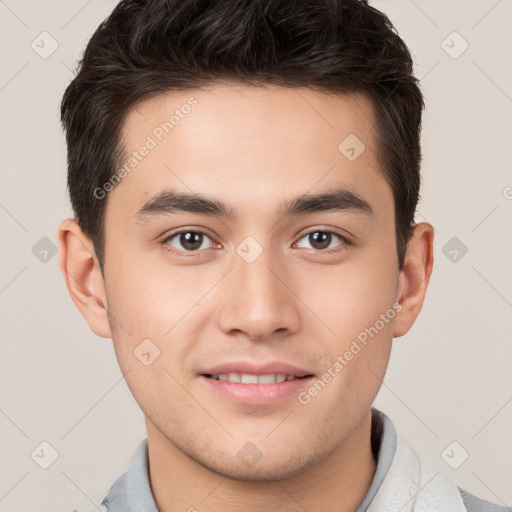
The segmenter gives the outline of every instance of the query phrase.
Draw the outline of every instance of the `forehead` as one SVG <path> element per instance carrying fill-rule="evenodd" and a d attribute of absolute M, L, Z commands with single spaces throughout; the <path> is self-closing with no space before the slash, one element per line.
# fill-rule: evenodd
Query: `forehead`
<path fill-rule="evenodd" d="M 127 115 L 122 131 L 122 140 L 125 153 L 125 176 L 110 194 L 113 198 L 122 194 L 127 204 L 131 202 L 134 208 L 146 202 L 148 198 L 166 189 L 205 194 L 220 198 L 238 211 L 253 208 L 255 204 L 268 209 L 274 201 L 339 185 L 354 190 L 373 202 L 391 199 L 391 193 L 377 162 L 373 112 L 369 100 L 360 94 L 332 95 L 306 88 L 261 87 L 222 83 L 199 89 L 169 92 L 139 103 Z"/>
<path fill-rule="evenodd" d="M 222 83 L 203 88 L 180 91 L 170 91 L 136 104 L 127 115 L 122 130 L 122 138 L 128 148 L 136 148 L 144 134 L 150 135 L 159 143 L 172 143 L 171 139 L 178 140 L 182 134 L 181 144 L 194 130 L 194 145 L 212 149 L 216 147 L 228 148 L 233 151 L 237 148 L 257 148 L 263 155 L 277 149 L 281 152 L 287 148 L 282 143 L 285 135 L 288 143 L 295 142 L 295 151 L 302 145 L 304 153 L 313 151 L 321 145 L 325 146 L 350 133 L 358 136 L 366 146 L 373 146 L 374 117 L 370 102 L 364 95 L 356 93 L 334 94 L 303 88 L 288 88 L 269 85 L 256 87 L 238 84 Z M 266 148 L 256 146 L 264 138 L 266 142 Z"/>

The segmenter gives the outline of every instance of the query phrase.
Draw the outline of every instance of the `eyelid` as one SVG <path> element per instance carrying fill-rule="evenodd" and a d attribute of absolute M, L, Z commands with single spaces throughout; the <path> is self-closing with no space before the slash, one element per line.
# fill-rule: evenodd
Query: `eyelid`
<path fill-rule="evenodd" d="M 165 249 L 170 252 L 181 256 L 190 257 L 196 256 L 202 254 L 206 249 L 191 251 L 179 250 L 169 244 L 169 240 L 182 234 L 192 232 L 201 234 L 209 238 L 213 244 L 221 245 L 215 241 L 211 235 L 206 232 L 203 228 L 182 228 L 177 231 L 167 234 L 161 243 Z"/>
<path fill-rule="evenodd" d="M 317 232 L 325 233 L 336 236 L 340 238 L 342 242 L 335 247 L 330 249 L 311 249 L 305 248 L 308 250 L 313 251 L 316 253 L 323 254 L 327 253 L 327 254 L 339 251 L 341 247 L 353 245 L 347 236 L 343 235 L 338 232 L 328 228 L 314 228 L 302 234 L 299 238 L 298 242 L 295 242 L 294 245 L 307 236 Z"/>
<path fill-rule="evenodd" d="M 203 249 L 192 251 L 181 251 L 166 243 L 171 239 L 181 234 L 190 232 L 202 234 L 204 236 L 208 237 L 214 244 L 221 245 L 217 242 L 202 228 L 182 228 L 167 235 L 166 235 L 162 242 L 166 250 L 179 255 L 184 255 L 187 257 L 198 255 L 207 250 L 208 249 Z M 333 249 L 307 249 L 319 254 L 324 253 L 330 253 L 338 251 L 340 246 L 341 247 L 353 244 L 348 237 L 328 228 L 317 228 L 319 227 L 310 229 L 299 236 L 298 240 L 292 245 L 295 245 L 306 236 L 316 232 L 320 232 L 334 235 L 340 238 L 343 241 Z"/>

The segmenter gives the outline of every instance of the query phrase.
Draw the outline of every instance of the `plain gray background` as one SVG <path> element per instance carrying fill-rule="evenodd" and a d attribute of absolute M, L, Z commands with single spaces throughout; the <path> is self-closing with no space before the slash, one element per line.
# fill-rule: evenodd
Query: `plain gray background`
<path fill-rule="evenodd" d="M 376 404 L 393 419 L 401 438 L 459 484 L 482 497 L 500 503 L 512 503 L 512 234 L 512 0 L 377 0 L 371 3 L 388 14 L 412 51 L 427 105 L 423 125 L 423 189 L 417 219 L 430 221 L 436 229 L 435 268 L 422 313 L 410 333 L 394 342 L 390 365 Z M 0 80 L 1 152 L 0 217 L 1 226 L 0 309 L 2 320 L 2 352 L 0 374 L 0 431 L 1 435 L 0 510 L 12 512 L 70 511 L 75 503 L 106 489 L 126 469 L 136 445 L 145 435 L 143 418 L 118 369 L 111 342 L 94 336 L 69 298 L 53 252 L 59 220 L 71 215 L 65 190 L 66 150 L 58 112 L 60 99 L 90 35 L 116 4 L 113 0 L 0 0 L 1 76 Z M 46 470 L 39 466 L 52 462 L 52 450 L 41 442 L 50 443 L 58 457 Z"/>

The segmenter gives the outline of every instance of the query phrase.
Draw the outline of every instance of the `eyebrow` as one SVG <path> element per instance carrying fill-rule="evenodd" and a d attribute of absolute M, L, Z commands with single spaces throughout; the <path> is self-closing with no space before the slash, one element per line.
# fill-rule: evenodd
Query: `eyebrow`
<path fill-rule="evenodd" d="M 136 214 L 137 219 L 144 220 L 154 215 L 169 214 L 180 212 L 187 212 L 228 219 L 237 219 L 236 211 L 221 201 L 203 195 L 184 193 L 170 190 L 166 190 L 149 199 Z M 344 211 L 373 215 L 374 211 L 368 201 L 355 192 L 344 188 L 338 188 L 313 195 L 305 194 L 297 197 L 285 205 L 284 217 L 321 212 Z"/>

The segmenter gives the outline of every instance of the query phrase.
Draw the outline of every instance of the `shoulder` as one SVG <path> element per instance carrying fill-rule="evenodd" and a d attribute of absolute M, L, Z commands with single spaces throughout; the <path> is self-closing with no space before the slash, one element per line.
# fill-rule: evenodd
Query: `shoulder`
<path fill-rule="evenodd" d="M 468 512 L 512 512 L 512 506 L 501 506 L 482 499 L 477 497 L 465 490 L 459 487 L 459 491 L 461 496 L 463 500 L 464 505 Z"/>
<path fill-rule="evenodd" d="M 147 440 L 145 437 L 138 445 L 132 457 L 130 465 L 124 473 L 120 475 L 110 487 L 99 494 L 91 497 L 86 496 L 71 512 L 131 512 L 142 510 L 145 512 L 158 512 L 151 492 L 151 488 L 149 480 L 149 466 Z"/>

